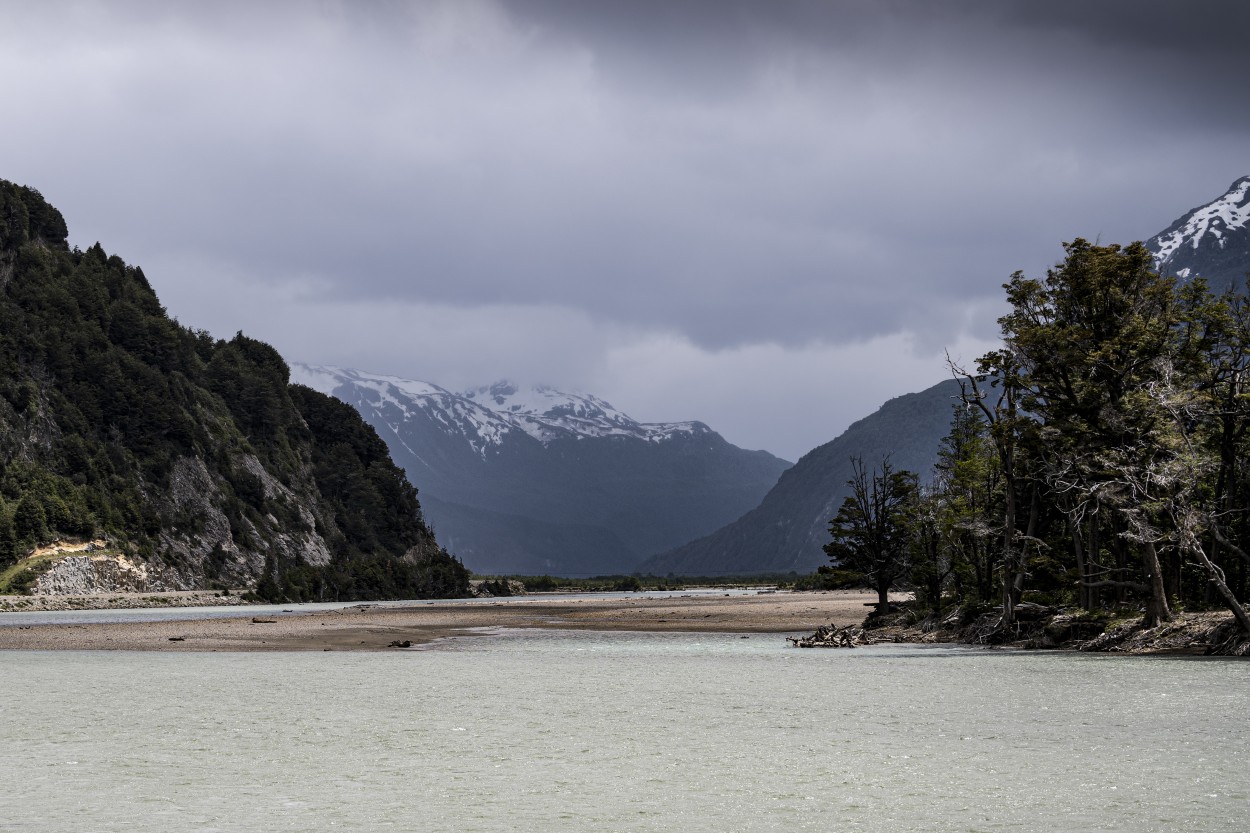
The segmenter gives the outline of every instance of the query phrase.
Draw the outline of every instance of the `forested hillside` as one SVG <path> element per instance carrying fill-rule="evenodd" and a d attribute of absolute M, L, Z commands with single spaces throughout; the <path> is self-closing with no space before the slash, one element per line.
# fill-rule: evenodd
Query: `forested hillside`
<path fill-rule="evenodd" d="M 240 334 L 225 342 L 170 320 L 141 271 L 96 244 L 84 251 L 68 247 L 64 218 L 33 189 L 0 181 L 0 572 L 10 591 L 39 586 L 42 570 L 56 572 L 56 560 L 20 563 L 35 547 L 54 541 L 100 539 L 137 590 L 259 585 L 260 594 L 273 598 L 338 599 L 462 594 L 468 578 L 463 567 L 439 548 L 422 518 L 415 491 L 391 461 L 384 444 L 351 408 L 312 390 L 288 384 L 289 368 L 274 348 Z"/>

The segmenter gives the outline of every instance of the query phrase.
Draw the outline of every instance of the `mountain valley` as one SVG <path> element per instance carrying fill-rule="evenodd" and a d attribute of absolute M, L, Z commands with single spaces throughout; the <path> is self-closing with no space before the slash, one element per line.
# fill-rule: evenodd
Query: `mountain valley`
<path fill-rule="evenodd" d="M 549 387 L 522 389 L 506 381 L 457 394 L 436 385 L 356 370 L 293 364 L 295 380 L 352 404 L 390 446 L 393 457 L 420 491 L 423 506 L 442 543 L 478 572 L 582 576 L 632 572 L 644 557 L 708 533 L 755 506 L 790 464 L 766 452 L 739 450 L 702 422 L 640 423 L 595 396 L 564 393 Z"/>

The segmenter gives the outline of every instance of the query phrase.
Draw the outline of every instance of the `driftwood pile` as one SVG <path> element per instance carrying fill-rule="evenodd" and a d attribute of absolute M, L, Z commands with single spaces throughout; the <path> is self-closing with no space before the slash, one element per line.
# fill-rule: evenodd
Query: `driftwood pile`
<path fill-rule="evenodd" d="M 871 643 L 862 627 L 857 625 L 846 626 L 840 628 L 829 625 L 818 628 L 815 633 L 807 637 L 786 637 L 795 647 L 806 648 L 850 648 Z"/>

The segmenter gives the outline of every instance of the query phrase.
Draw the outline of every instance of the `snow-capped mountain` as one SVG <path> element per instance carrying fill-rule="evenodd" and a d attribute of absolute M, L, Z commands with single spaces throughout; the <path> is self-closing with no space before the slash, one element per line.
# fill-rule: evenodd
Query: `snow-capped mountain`
<path fill-rule="evenodd" d="M 701 422 L 640 423 L 594 395 L 566 393 L 545 385 L 525 389 L 505 380 L 457 394 L 434 384 L 350 369 L 293 363 L 291 380 L 331 395 L 342 386 L 349 386 L 379 409 L 395 409 L 393 416 L 412 417 L 414 409 L 423 411 L 449 433 L 463 438 L 473 450 L 483 455 L 501 446 L 512 431 L 520 431 L 544 444 L 560 439 L 578 438 L 629 437 L 651 442 L 662 442 L 680 434 L 695 435 L 714 432 Z M 399 421 L 387 425 L 392 432 L 398 430 Z"/>
<path fill-rule="evenodd" d="M 385 424 L 373 426 L 387 440 L 387 433 L 399 435 L 402 427 L 416 420 L 428 420 L 450 436 L 464 441 L 471 450 L 482 455 L 502 444 L 509 433 L 522 430 L 518 425 L 473 401 L 430 383 L 364 372 L 352 369 L 291 363 L 291 381 L 340 398 L 361 409 L 362 404 L 378 415 L 385 415 Z"/>
<path fill-rule="evenodd" d="M 351 369 L 291 364 L 291 380 L 336 397 L 354 406 L 389 446 L 394 460 L 407 471 L 440 541 L 475 571 L 493 573 L 599 574 L 628 572 L 644 557 L 716 529 L 756 505 L 789 464 L 765 452 L 739 450 L 701 422 L 640 423 L 598 397 L 542 387 L 526 389 L 504 382 L 458 394 L 437 385 Z"/>
<path fill-rule="evenodd" d="M 500 381 L 490 386 L 475 388 L 461 395 L 485 407 L 538 440 L 545 443 L 566 436 L 598 437 L 613 436 L 633 437 L 650 442 L 662 442 L 679 433 L 693 434 L 711 432 L 707 425 L 697 422 L 659 423 L 640 423 L 594 395 L 565 393 L 548 386 L 538 386 L 524 390 L 509 381 Z"/>
<path fill-rule="evenodd" d="M 1193 209 L 1176 221 L 1164 231 L 1147 241 L 1147 246 L 1155 255 L 1157 268 L 1164 274 L 1175 275 L 1183 279 L 1204 277 L 1216 292 L 1230 286 L 1244 286 L 1247 271 L 1250 267 L 1250 175 L 1235 181 L 1226 193 L 1206 205 Z"/>

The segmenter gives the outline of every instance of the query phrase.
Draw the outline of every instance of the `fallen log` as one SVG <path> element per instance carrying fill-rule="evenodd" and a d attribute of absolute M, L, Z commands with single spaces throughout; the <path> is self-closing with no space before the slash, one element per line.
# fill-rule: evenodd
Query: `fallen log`
<path fill-rule="evenodd" d="M 861 626 L 853 625 L 839 628 L 831 625 L 819 627 L 810 637 L 787 637 L 794 647 L 809 648 L 850 648 L 869 643 Z"/>

